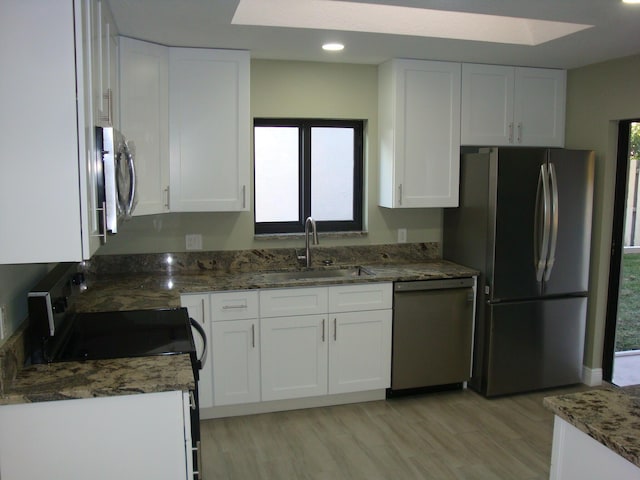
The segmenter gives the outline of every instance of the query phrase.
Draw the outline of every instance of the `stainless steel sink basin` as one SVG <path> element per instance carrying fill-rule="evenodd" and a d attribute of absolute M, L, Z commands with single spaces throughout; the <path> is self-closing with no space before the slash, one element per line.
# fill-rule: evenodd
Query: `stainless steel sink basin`
<path fill-rule="evenodd" d="M 276 272 L 268 272 L 261 274 L 266 281 L 280 282 L 300 280 L 323 279 L 335 279 L 354 278 L 372 275 L 367 270 L 361 267 L 350 267 L 348 268 L 322 269 L 316 269 L 296 271 Z"/>

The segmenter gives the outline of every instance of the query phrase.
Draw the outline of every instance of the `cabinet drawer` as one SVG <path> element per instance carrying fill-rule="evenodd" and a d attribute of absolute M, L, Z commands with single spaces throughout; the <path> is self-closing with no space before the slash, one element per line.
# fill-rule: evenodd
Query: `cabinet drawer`
<path fill-rule="evenodd" d="M 330 313 L 373 310 L 388 309 L 392 309 L 392 298 L 393 292 L 392 283 L 366 283 L 368 284 L 346 285 L 330 287 L 329 292 L 329 309 Z"/>
<path fill-rule="evenodd" d="M 258 292 L 249 290 L 247 291 L 240 291 L 217 293 L 211 294 L 211 300 L 212 322 L 241 319 L 258 318 Z"/>
<path fill-rule="evenodd" d="M 300 315 L 323 314 L 328 312 L 328 289 L 325 287 L 313 287 L 311 288 L 294 288 L 267 290 L 260 291 L 260 317 L 264 318 L 269 317 L 276 317 Z"/>

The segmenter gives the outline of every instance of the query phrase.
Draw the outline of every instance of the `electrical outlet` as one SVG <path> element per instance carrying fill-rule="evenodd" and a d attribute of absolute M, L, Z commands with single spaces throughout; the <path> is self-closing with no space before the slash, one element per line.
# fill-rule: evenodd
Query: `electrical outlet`
<path fill-rule="evenodd" d="M 186 250 L 202 250 L 203 247 L 202 242 L 202 234 L 187 234 L 185 237 L 186 246 Z"/>
<path fill-rule="evenodd" d="M 0 340 L 2 340 L 8 335 L 9 331 L 7 311 L 6 303 L 0 306 Z"/>
<path fill-rule="evenodd" d="M 405 228 L 399 228 L 397 231 L 397 242 L 400 243 L 406 243 L 407 241 L 407 229 Z"/>

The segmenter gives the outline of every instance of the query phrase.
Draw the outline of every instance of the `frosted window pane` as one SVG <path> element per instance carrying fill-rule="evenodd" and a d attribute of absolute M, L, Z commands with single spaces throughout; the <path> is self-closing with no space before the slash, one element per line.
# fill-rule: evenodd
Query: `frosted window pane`
<path fill-rule="evenodd" d="M 313 127 L 312 131 L 311 156 L 311 202 L 312 210 L 311 215 L 315 220 L 328 221 L 349 221 L 353 219 L 354 132 L 353 128 Z"/>
<path fill-rule="evenodd" d="M 299 216 L 298 200 L 299 198 L 298 127 L 255 127 L 254 131 L 255 165 L 255 210 L 256 222 L 278 222 L 297 221 Z"/>

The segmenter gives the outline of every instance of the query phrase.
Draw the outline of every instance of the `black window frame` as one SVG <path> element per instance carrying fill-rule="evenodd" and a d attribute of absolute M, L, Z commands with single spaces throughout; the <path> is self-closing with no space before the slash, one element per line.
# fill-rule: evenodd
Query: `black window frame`
<path fill-rule="evenodd" d="M 254 226 L 255 234 L 275 234 L 298 233 L 304 232 L 304 224 L 307 217 L 311 215 L 311 128 L 319 127 L 354 128 L 353 215 L 353 220 L 345 221 L 317 221 L 316 225 L 319 232 L 335 232 L 362 231 L 363 222 L 364 184 L 364 120 L 332 119 L 286 118 L 254 118 L 254 141 L 255 139 L 255 128 L 264 126 L 297 127 L 299 131 L 299 177 L 298 220 L 288 222 L 257 222 L 255 216 L 257 195 L 254 195 Z M 254 166 L 255 168 L 255 147 L 254 149 Z M 256 173 L 254 168 L 254 186 Z"/>

